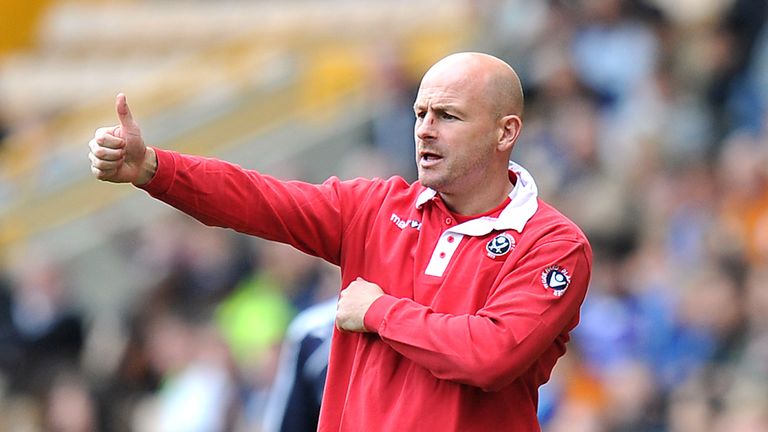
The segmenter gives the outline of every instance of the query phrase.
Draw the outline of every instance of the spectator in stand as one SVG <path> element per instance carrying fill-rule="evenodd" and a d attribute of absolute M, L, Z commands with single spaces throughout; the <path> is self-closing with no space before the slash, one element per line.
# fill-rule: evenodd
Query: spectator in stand
<path fill-rule="evenodd" d="M 71 302 L 71 292 L 62 268 L 56 260 L 41 250 L 27 253 L 13 268 L 9 287 L 0 291 L 0 370 L 8 381 L 11 392 L 41 394 L 48 385 L 51 371 L 65 365 L 74 367 L 78 365 L 85 338 L 84 319 Z"/>
<path fill-rule="evenodd" d="M 289 327 L 283 344 L 275 379 L 272 385 L 266 407 L 262 428 L 263 432 L 312 432 L 317 430 L 321 402 L 325 385 L 336 310 L 336 291 L 340 283 L 338 269 L 328 264 L 321 267 L 321 274 L 318 291 L 321 298 L 326 298 L 315 305 L 306 309 L 296 316 Z"/>

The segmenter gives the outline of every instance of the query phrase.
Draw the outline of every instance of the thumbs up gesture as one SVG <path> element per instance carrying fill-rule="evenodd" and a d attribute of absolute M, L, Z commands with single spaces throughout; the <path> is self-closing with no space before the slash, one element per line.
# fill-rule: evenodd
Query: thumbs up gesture
<path fill-rule="evenodd" d="M 127 103 L 125 95 L 121 93 L 116 96 L 116 109 L 119 125 L 110 127 L 104 127 L 96 130 L 94 138 L 89 142 L 91 167 L 92 173 L 100 180 L 118 183 L 130 182 L 138 186 L 147 182 L 151 179 L 155 172 L 157 164 L 156 156 L 153 149 L 146 146 L 141 135 L 140 129 L 133 117 Z"/>

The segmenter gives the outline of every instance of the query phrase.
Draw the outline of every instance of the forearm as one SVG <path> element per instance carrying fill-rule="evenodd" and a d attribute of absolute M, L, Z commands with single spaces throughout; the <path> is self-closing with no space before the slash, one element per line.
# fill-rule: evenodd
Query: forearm
<path fill-rule="evenodd" d="M 519 315 L 514 317 L 496 318 L 479 314 L 456 315 L 437 313 L 408 299 L 397 299 L 391 297 L 378 301 L 375 306 L 385 310 L 385 317 L 375 326 L 376 318 L 366 315 L 366 326 L 375 328 L 384 342 L 404 356 L 427 369 L 438 378 L 462 383 L 488 390 L 495 390 L 509 384 L 527 370 L 531 365 L 555 340 L 568 326 L 561 328 L 542 322 L 539 317 Z"/>
<path fill-rule="evenodd" d="M 517 263 L 514 270 L 492 289 L 484 306 L 473 313 L 440 313 L 411 299 L 384 295 L 374 302 L 365 314 L 365 328 L 378 333 L 382 340 L 404 356 L 427 369 L 438 378 L 469 384 L 487 390 L 498 389 L 510 383 L 529 369 L 534 362 L 544 358 L 545 363 L 551 362 L 564 353 L 564 344 L 570 331 L 578 321 L 578 312 L 585 295 L 589 278 L 588 258 L 582 245 L 571 242 L 552 242 L 532 253 L 530 258 Z M 574 271 L 567 292 L 558 296 L 541 284 L 541 269 L 546 268 L 550 260 L 561 263 Z M 466 286 L 461 289 L 472 291 L 472 287 Z"/>
<path fill-rule="evenodd" d="M 315 185 L 299 182 L 283 182 L 224 161 L 157 150 L 156 155 L 155 174 L 150 181 L 140 186 L 154 197 L 194 217 L 207 225 L 227 228 L 268 239 L 290 244 L 307 253 L 321 257 L 331 262 L 338 262 L 343 215 L 332 185 Z M 152 164 L 148 161 L 146 173 L 152 172 Z"/>

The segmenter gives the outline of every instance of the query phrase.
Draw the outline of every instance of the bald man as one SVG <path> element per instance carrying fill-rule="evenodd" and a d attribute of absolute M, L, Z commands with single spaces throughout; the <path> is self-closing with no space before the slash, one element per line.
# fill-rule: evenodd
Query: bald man
<path fill-rule="evenodd" d="M 528 171 L 508 159 L 522 128 L 523 97 L 520 82 L 512 68 L 498 58 L 478 53 L 459 53 L 440 60 L 424 76 L 414 105 L 416 157 L 419 180 L 411 185 L 399 177 L 342 181 L 333 177 L 319 185 L 283 181 L 221 161 L 185 155 L 146 146 L 122 94 L 117 99 L 118 126 L 99 129 L 90 144 L 91 170 L 99 180 L 131 183 L 208 225 L 220 226 L 288 244 L 340 266 L 343 275 L 319 425 L 320 431 L 539 431 L 536 413 L 539 386 L 547 381 L 557 359 L 564 354 L 570 331 L 576 326 L 590 276 L 592 251 L 582 231 L 538 197 L 535 183 Z"/>

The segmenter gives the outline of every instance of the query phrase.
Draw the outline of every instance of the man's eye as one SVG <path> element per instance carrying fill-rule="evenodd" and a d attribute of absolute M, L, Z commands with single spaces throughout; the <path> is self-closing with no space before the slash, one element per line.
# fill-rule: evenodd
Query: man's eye
<path fill-rule="evenodd" d="M 444 111 L 441 115 L 441 118 L 447 120 L 453 120 L 458 118 Z"/>
<path fill-rule="evenodd" d="M 420 112 L 416 112 L 415 114 L 417 118 L 422 119 L 425 117 L 426 113 L 422 111 L 418 111 Z"/>

